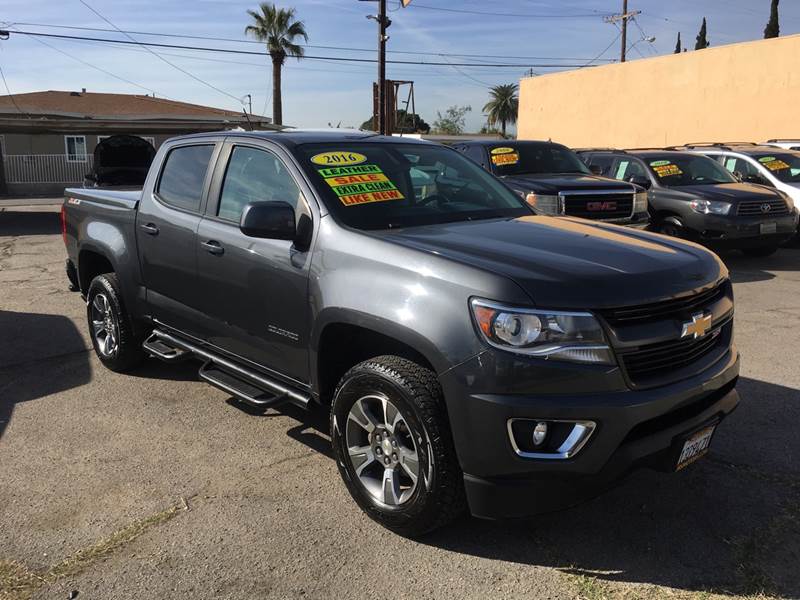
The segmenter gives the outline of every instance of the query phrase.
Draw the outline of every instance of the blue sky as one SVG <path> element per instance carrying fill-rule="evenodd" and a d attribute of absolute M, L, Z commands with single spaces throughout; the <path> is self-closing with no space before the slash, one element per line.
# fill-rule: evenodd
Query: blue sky
<path fill-rule="evenodd" d="M 410 8 L 398 9 L 396 0 L 388 0 L 392 21 L 388 50 L 426 52 L 428 56 L 390 54 L 390 59 L 450 62 L 564 63 L 583 64 L 608 49 L 600 58 L 615 58 L 619 56 L 618 30 L 601 17 L 622 7 L 619 0 L 552 2 L 533 0 L 413 0 Z M 270 115 L 270 70 L 264 57 L 155 49 L 169 60 L 226 93 L 216 92 L 139 48 L 45 38 L 45 45 L 28 36 L 13 35 L 0 43 L 0 63 L 12 93 L 50 89 L 134 93 L 148 93 L 140 85 L 168 98 L 240 110 L 239 98 L 252 93 L 254 112 Z M 684 45 L 692 49 L 703 16 L 708 17 L 710 41 L 714 46 L 762 38 L 771 0 L 629 0 L 629 9 L 643 12 L 629 30 L 630 60 L 672 52 L 678 31 L 682 32 Z M 307 59 L 301 62 L 288 60 L 283 77 L 284 123 L 306 127 L 325 127 L 328 123 L 357 126 L 371 115 L 371 84 L 378 68 L 373 64 L 343 63 Z M 85 0 L 121 29 L 162 33 L 241 38 L 248 19 L 246 9 L 255 8 L 256 2 L 237 0 L 135 0 L 129 1 Z M 480 109 L 487 102 L 487 86 L 516 81 L 527 71 L 527 67 L 502 68 L 401 65 L 389 64 L 387 74 L 390 78 L 415 80 L 417 111 L 431 124 L 438 111 L 455 104 L 472 106 L 467 127 L 476 131 L 485 120 Z M 374 48 L 377 25 L 364 17 L 376 10 L 376 3 L 353 0 L 278 0 L 280 6 L 294 6 L 309 32 L 309 45 Z M 79 31 L 49 29 L 41 24 L 106 28 L 110 27 L 78 0 L 3 0 L 0 21 L 21 30 L 82 35 Z M 785 0 L 781 3 L 781 34 L 800 34 L 800 2 Z M 137 34 L 138 40 L 256 50 L 252 44 L 156 38 Z M 309 48 L 308 55 L 373 58 L 373 53 Z M 426 7 L 458 9 L 529 16 L 477 15 L 435 10 Z M 489 59 L 486 55 L 537 57 L 542 59 Z M 439 53 L 481 55 L 485 58 L 440 57 Z M 128 82 L 110 76 L 84 63 L 112 72 Z M 643 33 L 657 38 L 653 44 L 641 40 Z M 547 73 L 555 69 L 534 67 L 535 73 Z M 97 37 L 118 37 L 111 34 L 87 33 Z M 0 94 L 6 93 L 0 81 Z"/>

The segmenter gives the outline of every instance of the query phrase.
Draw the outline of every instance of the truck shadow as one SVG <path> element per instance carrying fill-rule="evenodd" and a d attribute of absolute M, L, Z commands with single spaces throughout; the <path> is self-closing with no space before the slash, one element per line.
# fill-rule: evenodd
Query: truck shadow
<path fill-rule="evenodd" d="M 794 247 L 784 247 L 772 256 L 759 258 L 747 256 L 739 252 L 730 251 L 719 254 L 729 269 L 733 283 L 745 283 L 768 280 L 775 278 L 774 272 L 790 272 L 800 270 L 800 248 Z"/>
<path fill-rule="evenodd" d="M 454 552 L 522 564 L 553 567 L 570 577 L 590 577 L 608 582 L 652 584 L 696 592 L 757 594 L 762 591 L 775 597 L 800 598 L 800 579 L 796 573 L 800 558 L 800 450 L 795 426 L 800 418 L 800 391 L 751 379 L 742 379 L 738 387 L 743 402 L 716 434 L 711 454 L 688 470 L 672 475 L 643 471 L 634 474 L 618 488 L 586 504 L 565 511 L 516 522 L 491 522 L 467 519 L 425 538 L 421 542 Z"/>
<path fill-rule="evenodd" d="M 38 399 L 88 383 L 91 378 L 91 369 L 84 341 L 78 329 L 70 319 L 60 315 L 25 313 L 0 310 L 0 439 L 8 425 L 15 406 L 24 402 Z"/>
<path fill-rule="evenodd" d="M 57 209 L 50 210 L 29 211 L 0 210 L 0 236 L 50 235 L 59 234 L 61 230 L 59 219 L 59 213 Z"/>

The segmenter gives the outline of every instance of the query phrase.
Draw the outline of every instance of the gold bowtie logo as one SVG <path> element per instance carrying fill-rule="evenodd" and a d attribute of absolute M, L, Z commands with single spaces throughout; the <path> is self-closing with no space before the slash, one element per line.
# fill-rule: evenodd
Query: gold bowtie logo
<path fill-rule="evenodd" d="M 682 329 L 681 338 L 685 338 L 691 336 L 696 339 L 704 336 L 712 326 L 712 318 L 711 314 L 703 313 L 694 314 L 691 321 L 683 324 Z"/>

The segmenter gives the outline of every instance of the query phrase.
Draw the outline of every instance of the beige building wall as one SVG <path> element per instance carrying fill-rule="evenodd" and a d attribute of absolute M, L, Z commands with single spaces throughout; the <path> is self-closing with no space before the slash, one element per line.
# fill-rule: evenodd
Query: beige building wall
<path fill-rule="evenodd" d="M 609 146 L 625 148 L 672 145 L 703 141 L 761 141 L 772 138 L 800 138 L 800 35 L 717 47 L 685 53 L 523 79 L 520 84 L 518 139 L 550 139 L 572 147 Z"/>

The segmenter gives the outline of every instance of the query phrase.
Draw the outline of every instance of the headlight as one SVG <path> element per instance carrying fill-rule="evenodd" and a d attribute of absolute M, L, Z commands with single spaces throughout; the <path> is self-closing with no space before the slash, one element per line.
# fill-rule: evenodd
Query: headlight
<path fill-rule="evenodd" d="M 732 205 L 727 202 L 713 201 L 697 199 L 691 201 L 690 204 L 691 208 L 696 212 L 703 214 L 707 214 L 728 215 Z"/>
<path fill-rule="evenodd" d="M 560 214 L 559 197 L 555 195 L 544 195 L 531 192 L 526 197 L 526 202 L 538 212 L 542 214 L 555 215 Z"/>
<path fill-rule="evenodd" d="M 635 193 L 634 202 L 634 214 L 648 211 L 648 193 L 645 191 Z"/>
<path fill-rule="evenodd" d="M 615 364 L 614 358 L 599 322 L 591 313 L 538 310 L 506 306 L 482 299 L 472 299 L 471 304 L 472 313 L 478 328 L 486 341 L 492 346 L 509 351 L 549 359 L 586 363 Z"/>

